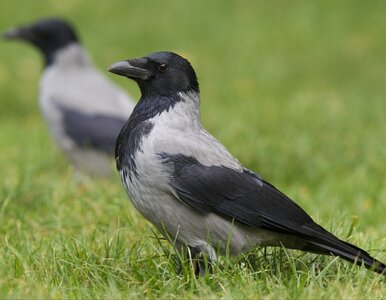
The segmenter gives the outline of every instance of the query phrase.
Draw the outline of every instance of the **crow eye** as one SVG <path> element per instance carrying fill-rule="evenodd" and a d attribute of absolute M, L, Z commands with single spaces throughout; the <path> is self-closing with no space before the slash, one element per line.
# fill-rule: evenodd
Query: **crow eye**
<path fill-rule="evenodd" d="M 167 70 L 168 66 L 167 64 L 163 63 L 158 65 L 158 70 L 161 72 L 165 72 Z"/>

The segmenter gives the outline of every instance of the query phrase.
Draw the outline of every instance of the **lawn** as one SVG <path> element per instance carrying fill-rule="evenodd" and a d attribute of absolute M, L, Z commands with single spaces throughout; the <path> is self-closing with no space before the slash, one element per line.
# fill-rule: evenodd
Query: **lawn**
<path fill-rule="evenodd" d="M 247 167 L 254 170 L 294 199 L 318 222 L 335 234 L 365 249 L 382 261 L 386 261 L 386 59 L 385 17 L 386 1 L 362 1 L 136 1 L 27 1 L 1 0 L 0 30 L 47 16 L 64 16 L 76 25 L 80 36 L 97 66 L 103 70 L 117 60 L 145 55 L 156 50 L 172 50 L 188 58 L 196 69 L 201 87 L 203 124 Z M 41 117 L 37 103 L 38 84 L 42 63 L 38 52 L 22 43 L 0 41 L 0 298 L 174 298 L 279 298 L 283 299 L 384 298 L 386 294 L 386 281 L 384 277 L 337 259 L 281 249 L 259 249 L 238 258 L 221 257 L 212 274 L 197 279 L 187 264 L 182 274 L 177 276 L 175 258 L 171 248 L 135 210 L 128 200 L 117 174 L 109 180 L 78 177 L 51 141 Z M 138 99 L 140 93 L 134 82 L 105 73 Z"/>

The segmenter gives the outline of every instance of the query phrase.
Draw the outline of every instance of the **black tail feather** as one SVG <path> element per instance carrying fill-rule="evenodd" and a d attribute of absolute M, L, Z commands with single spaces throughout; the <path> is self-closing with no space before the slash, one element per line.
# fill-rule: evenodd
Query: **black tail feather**
<path fill-rule="evenodd" d="M 346 242 L 340 240 L 336 238 L 336 240 L 328 242 L 324 241 L 310 241 L 303 249 L 303 250 L 317 253 L 338 256 L 352 263 L 354 263 L 360 266 L 364 265 L 367 268 L 373 271 L 381 274 L 386 275 L 386 265 L 372 257 L 372 256 L 365 251 L 356 246 Z"/>

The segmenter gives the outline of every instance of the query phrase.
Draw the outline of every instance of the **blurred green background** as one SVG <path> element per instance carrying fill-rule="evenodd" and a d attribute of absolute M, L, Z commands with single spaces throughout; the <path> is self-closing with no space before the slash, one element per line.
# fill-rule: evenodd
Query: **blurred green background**
<path fill-rule="evenodd" d="M 375 249 L 372 253 L 385 260 L 386 230 L 385 214 L 386 208 L 386 2 L 382 1 L 160 1 L 37 1 L 0 0 L 0 30 L 50 16 L 61 16 L 73 23 L 83 44 L 98 67 L 103 70 L 117 60 L 141 56 L 157 50 L 174 51 L 188 58 L 198 74 L 201 90 L 203 124 L 246 166 L 256 171 L 292 197 L 318 221 L 343 238 L 347 234 L 354 215 L 359 221 L 356 234 L 352 241 L 367 249 Z M 137 215 L 127 199 L 117 176 L 110 181 L 92 180 L 79 183 L 65 160 L 52 143 L 41 117 L 37 102 L 38 87 L 42 66 L 41 54 L 23 43 L 0 41 L 0 211 L 0 255 L 10 260 L 0 260 L 0 269 L 7 268 L 8 272 L 0 276 L 0 295 L 56 295 L 48 292 L 55 284 L 47 279 L 41 293 L 19 291 L 21 274 L 12 273 L 10 265 L 20 256 L 22 266 L 30 264 L 22 259 L 36 243 L 53 245 L 74 236 L 92 243 L 91 233 L 107 238 L 115 230 L 125 228 L 128 246 L 143 235 L 151 236 L 147 222 Z M 139 91 L 135 83 L 104 73 L 138 99 Z M 25 284 L 30 288 L 44 276 L 29 265 L 33 283 Z M 8 245 L 20 250 L 12 252 Z M 8 294 L 10 286 L 17 290 Z"/>

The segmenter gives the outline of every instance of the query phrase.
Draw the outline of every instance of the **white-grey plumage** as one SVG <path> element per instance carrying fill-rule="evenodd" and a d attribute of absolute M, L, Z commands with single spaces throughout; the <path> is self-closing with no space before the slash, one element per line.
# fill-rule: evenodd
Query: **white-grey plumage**
<path fill-rule="evenodd" d="M 193 254 L 205 253 L 212 261 L 216 259 L 216 253 L 224 254 L 228 251 L 235 255 L 257 246 L 280 246 L 323 254 L 339 256 L 347 260 L 370 268 L 379 273 L 385 272 L 385 265 L 371 257 L 367 252 L 355 246 L 340 240 L 317 224 L 295 203 L 258 175 L 245 168 L 230 154 L 226 148 L 203 128 L 200 122 L 200 103 L 198 82 L 194 71 L 189 62 L 176 54 L 168 52 L 157 52 L 142 58 L 123 61 L 113 64 L 109 71 L 135 80 L 141 89 L 142 96 L 118 138 L 116 148 L 117 167 L 125 187 L 135 207 L 147 219 L 178 249 L 190 248 Z"/>
<path fill-rule="evenodd" d="M 134 107 L 134 101 L 121 89 L 95 68 L 84 49 L 79 42 L 73 29 L 68 22 L 57 19 L 47 19 L 27 26 L 11 29 L 5 33 L 5 37 L 11 39 L 21 39 L 29 42 L 41 51 L 45 60 L 45 66 L 40 80 L 39 101 L 42 114 L 55 142 L 68 157 L 76 169 L 92 175 L 108 176 L 111 172 L 111 159 L 117 137 L 128 116 Z"/>

